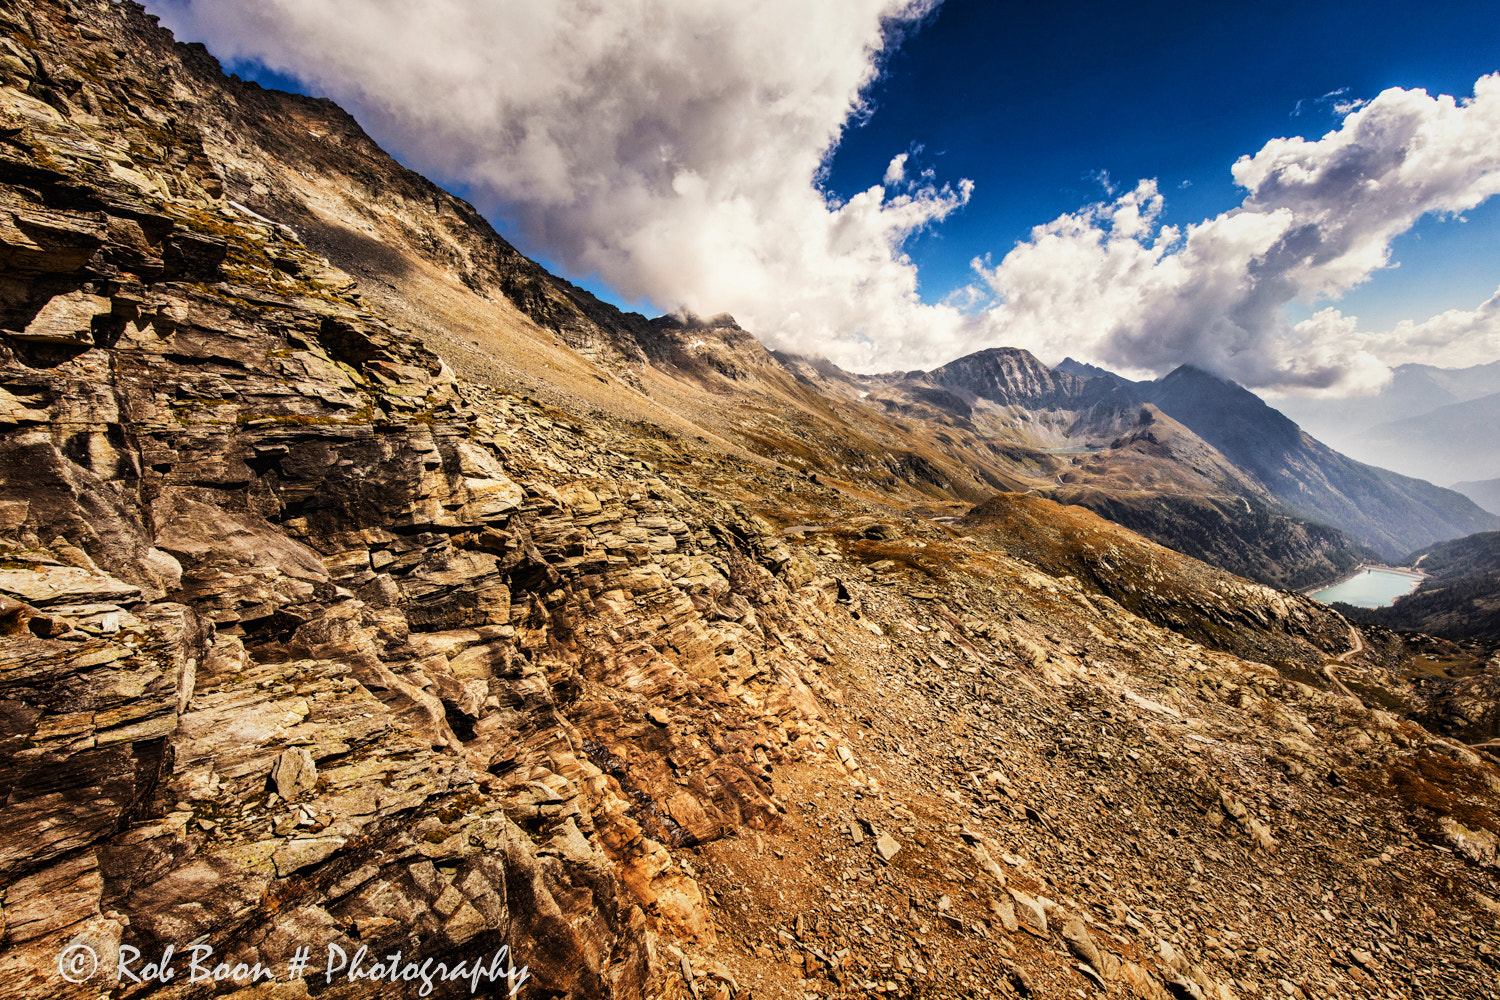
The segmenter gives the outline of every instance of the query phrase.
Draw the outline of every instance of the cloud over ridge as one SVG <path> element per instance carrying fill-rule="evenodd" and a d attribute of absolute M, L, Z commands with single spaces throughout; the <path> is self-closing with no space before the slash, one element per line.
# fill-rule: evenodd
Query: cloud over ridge
<path fill-rule="evenodd" d="M 851 119 L 866 112 L 863 96 L 891 39 L 934 9 L 937 0 L 764 0 L 749 5 L 738 0 L 560 0 L 543 4 L 482 0 L 406 4 L 368 0 L 162 0 L 152 6 L 181 37 L 200 39 L 227 62 L 252 60 L 310 83 L 353 110 L 370 131 L 417 169 L 466 186 L 481 209 L 513 221 L 526 239 L 576 275 L 596 273 L 625 297 L 710 313 L 730 311 L 771 342 L 817 349 L 847 363 L 869 362 L 874 347 L 904 336 L 902 317 L 921 312 L 914 269 L 900 253 L 905 238 L 963 205 L 971 187 L 904 181 L 877 183 L 841 204 L 831 202 L 818 187 L 825 160 Z"/>
<path fill-rule="evenodd" d="M 864 98 L 893 39 L 932 11 L 940 0 L 766 0 L 758 4 L 710 0 L 560 0 L 547 4 L 469 0 L 404 5 L 384 0 L 157 0 L 151 5 L 180 36 L 202 40 L 229 63 L 252 60 L 302 79 L 351 108 L 374 135 L 417 169 L 466 187 L 482 210 L 507 221 L 575 276 L 595 274 L 628 298 L 710 314 L 728 311 L 770 345 L 822 356 L 859 371 L 929 366 L 990 345 L 1013 344 L 1053 358 L 1068 354 L 1139 372 L 1191 362 L 1254 387 L 1356 391 L 1376 387 L 1413 350 L 1500 354 L 1495 302 L 1381 332 L 1364 331 L 1329 303 L 1389 263 L 1391 241 L 1428 213 L 1462 213 L 1500 191 L 1500 75 L 1482 77 L 1465 100 L 1397 88 L 1337 106 L 1343 123 L 1321 139 L 1275 138 L 1231 168 L 1246 197 L 1237 208 L 1188 226 L 1165 225 L 1163 197 L 1153 180 L 1037 227 L 997 261 L 975 261 L 975 285 L 936 304 L 923 303 L 905 242 L 967 204 L 974 186 L 961 178 L 941 185 L 900 150 L 867 189 L 840 203 L 820 188 L 823 166 L 851 121 L 868 112 Z M 1283 310 L 1292 301 L 1324 309 L 1293 325 Z"/>

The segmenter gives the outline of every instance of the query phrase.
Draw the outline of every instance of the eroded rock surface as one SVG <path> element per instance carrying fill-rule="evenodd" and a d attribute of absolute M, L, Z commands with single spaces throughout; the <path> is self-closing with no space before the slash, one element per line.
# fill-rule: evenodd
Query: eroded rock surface
<path fill-rule="evenodd" d="M 287 227 L 226 197 L 224 132 L 205 143 L 204 53 L 173 45 L 136 6 L 45 3 L 0 7 L 0 596 L 0 997 L 207 996 L 206 984 L 117 982 L 112 965 L 76 984 L 59 974 L 59 954 L 211 945 L 217 959 L 277 972 L 245 996 L 383 996 L 379 984 L 287 979 L 294 948 L 393 951 L 451 962 L 510 949 L 537 997 L 1071 994 L 1077 991 L 1143 996 L 1478 996 L 1494 978 L 1500 888 L 1493 854 L 1500 772 L 1478 754 L 1357 699 L 1312 686 L 1325 659 L 1356 672 L 1342 621 L 1259 586 L 1172 581 L 1198 602 L 1174 618 L 1162 568 L 1181 564 L 1142 542 L 1104 552 L 1111 576 L 1080 582 L 1024 545 L 963 535 L 866 485 L 837 487 L 658 428 L 538 403 L 452 369 Z"/>

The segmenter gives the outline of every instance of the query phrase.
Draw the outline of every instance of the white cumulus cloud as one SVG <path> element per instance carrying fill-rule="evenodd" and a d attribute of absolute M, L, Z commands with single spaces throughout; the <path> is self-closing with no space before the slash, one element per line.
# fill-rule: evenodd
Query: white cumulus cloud
<path fill-rule="evenodd" d="M 301 79 L 350 108 L 379 140 L 420 171 L 465 187 L 482 209 L 514 225 L 523 242 L 578 276 L 596 275 L 627 298 L 707 314 L 728 311 L 770 345 L 826 357 L 858 371 L 926 367 L 990 345 L 1020 345 L 1054 361 L 1066 354 L 1140 373 L 1191 362 L 1254 387 L 1352 392 L 1375 387 L 1413 344 L 1471 363 L 1500 355 L 1494 303 L 1372 333 L 1335 308 L 1338 296 L 1390 264 L 1391 240 L 1428 213 L 1461 213 L 1500 191 L 1500 76 L 1482 77 L 1467 100 L 1396 88 L 1367 101 L 1334 93 L 1341 126 L 1319 139 L 1277 138 L 1232 166 L 1245 200 L 1233 210 L 1188 226 L 1165 225 L 1163 197 L 1153 180 L 1118 188 L 1101 172 L 1108 198 L 1041 225 L 1000 259 L 975 261 L 976 283 L 924 304 L 906 241 L 966 205 L 974 189 L 967 179 L 944 184 L 897 151 L 879 181 L 845 201 L 833 200 L 819 184 L 844 129 L 870 111 L 864 99 L 888 48 L 941 0 L 613 0 L 432 0 L 153 0 L 151 7 L 183 37 L 202 41 L 227 62 L 253 60 Z M 1320 309 L 1295 325 L 1285 315 L 1293 301 Z"/>
<path fill-rule="evenodd" d="M 905 170 L 905 165 L 909 157 L 908 153 L 899 153 L 891 160 L 883 177 L 883 183 L 888 186 L 898 185 L 906 179 Z"/>
<path fill-rule="evenodd" d="M 919 303 L 915 269 L 901 252 L 905 239 L 965 204 L 971 184 L 912 183 L 898 154 L 884 180 L 840 204 L 826 197 L 818 183 L 828 155 L 851 120 L 867 112 L 864 96 L 890 43 L 934 8 L 938 0 L 613 0 L 390 2 L 386 0 L 158 0 L 151 6 L 180 37 L 203 41 L 226 62 L 252 60 L 297 77 L 349 107 L 377 138 L 422 172 L 465 185 L 481 208 L 514 222 L 527 246 L 543 251 L 575 275 L 597 274 L 625 297 L 707 313 L 728 311 L 770 343 L 825 354 L 849 366 L 930 354 L 958 314 Z"/>
<path fill-rule="evenodd" d="M 1377 355 L 1389 364 L 1419 363 L 1450 367 L 1460 367 L 1500 357 L 1500 288 L 1493 296 L 1474 310 L 1449 310 L 1423 321 L 1403 321 L 1390 331 L 1356 334 L 1365 349 Z"/>
<path fill-rule="evenodd" d="M 983 317 L 990 334 L 1053 356 L 1066 352 L 1133 369 L 1154 371 L 1186 361 L 1257 387 L 1365 392 L 1388 380 L 1387 364 L 1403 361 L 1418 341 L 1469 363 L 1498 355 L 1492 303 L 1472 313 L 1455 312 L 1379 334 L 1359 331 L 1357 321 L 1329 306 L 1293 326 L 1283 307 L 1331 301 L 1390 263 L 1391 241 L 1428 213 L 1460 214 L 1500 191 L 1500 75 L 1481 78 L 1467 101 L 1393 88 L 1349 111 L 1339 128 L 1318 139 L 1278 138 L 1233 165 L 1233 178 L 1247 193 L 1240 207 L 1181 229 L 1159 223 L 1163 200 L 1150 180 L 1112 201 L 1095 204 L 1039 227 L 997 265 L 978 260 L 974 267 L 999 300 Z"/>

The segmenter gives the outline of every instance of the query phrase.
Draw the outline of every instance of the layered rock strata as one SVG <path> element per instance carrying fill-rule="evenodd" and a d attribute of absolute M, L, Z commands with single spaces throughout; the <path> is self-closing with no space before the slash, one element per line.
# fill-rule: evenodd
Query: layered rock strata
<path fill-rule="evenodd" d="M 326 950 L 458 963 L 509 948 L 532 996 L 1057 995 L 1214 996 L 1478 996 L 1494 978 L 1500 886 L 1493 852 L 1500 773 L 1477 754 L 1321 683 L 1321 666 L 1363 670 L 1338 617 L 1137 541 L 1090 553 L 1082 584 L 1055 549 L 1084 528 L 1059 513 L 1047 539 L 975 538 L 871 484 L 840 489 L 658 427 L 562 409 L 463 377 L 283 223 L 226 196 L 223 136 L 204 142 L 203 53 L 178 48 L 130 4 L 42 3 L 0 8 L 0 547 L 0 997 L 410 995 L 417 985 L 321 977 Z M 125 947 L 152 961 L 168 947 L 211 947 L 216 962 L 269 969 L 272 980 L 208 982 L 121 979 L 112 958 Z M 291 977 L 288 963 L 302 946 L 315 952 L 306 977 Z M 470 995 L 463 980 L 439 984 L 436 995 Z"/>

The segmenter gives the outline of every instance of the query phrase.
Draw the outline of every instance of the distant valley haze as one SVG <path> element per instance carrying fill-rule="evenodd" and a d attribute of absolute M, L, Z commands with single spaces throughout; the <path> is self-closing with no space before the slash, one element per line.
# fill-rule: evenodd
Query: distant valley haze
<path fill-rule="evenodd" d="M 1455 488 L 1489 511 L 1500 513 L 1500 361 L 1455 370 L 1415 364 L 1396 366 L 1391 382 L 1374 395 L 1345 398 L 1290 397 L 1271 401 L 1317 438 L 1356 459 Z"/>

